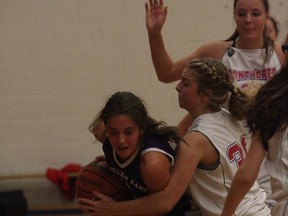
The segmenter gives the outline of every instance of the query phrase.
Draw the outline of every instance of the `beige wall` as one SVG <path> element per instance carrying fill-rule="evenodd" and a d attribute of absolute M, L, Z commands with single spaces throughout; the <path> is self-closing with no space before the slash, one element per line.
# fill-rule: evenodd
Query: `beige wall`
<path fill-rule="evenodd" d="M 185 112 L 178 107 L 175 84 L 162 84 L 157 80 L 150 57 L 145 22 L 144 0 L 0 0 L 0 146 L 0 175 L 17 174 L 44 173 L 48 167 L 59 168 L 71 162 L 85 164 L 101 153 L 100 144 L 93 144 L 94 140 L 87 128 L 94 116 L 102 106 L 107 98 L 115 91 L 124 90 L 129 90 L 140 96 L 146 101 L 151 115 L 157 119 L 162 119 L 171 124 L 176 124 Z M 189 53 L 202 43 L 212 40 L 219 40 L 227 38 L 235 28 L 232 17 L 232 1 L 222 0 L 179 0 L 166 0 L 169 7 L 168 19 L 164 29 L 166 45 L 173 58 L 178 58 Z M 272 8 L 272 14 L 280 21 L 282 26 L 280 40 L 284 39 L 288 24 L 287 12 L 288 6 L 287 0 L 271 0 Z"/>

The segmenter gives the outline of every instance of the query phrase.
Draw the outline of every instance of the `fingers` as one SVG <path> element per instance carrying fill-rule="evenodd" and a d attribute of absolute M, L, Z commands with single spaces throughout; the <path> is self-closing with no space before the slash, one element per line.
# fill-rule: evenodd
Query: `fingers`
<path fill-rule="evenodd" d="M 92 192 L 93 196 L 94 197 L 100 199 L 101 200 L 108 201 L 112 202 L 110 201 L 114 201 L 111 197 L 107 196 L 96 191 L 94 191 Z"/>
<path fill-rule="evenodd" d="M 89 206 L 84 204 L 81 204 L 79 201 L 79 207 L 84 214 L 87 215 L 90 213 L 94 212 L 94 210 L 93 206 Z"/>
<path fill-rule="evenodd" d="M 93 206 L 94 202 L 95 201 L 89 200 L 91 199 L 79 198 L 78 201 L 80 204 L 81 205 L 85 206 L 83 205 L 88 206 Z"/>
<path fill-rule="evenodd" d="M 96 162 L 101 161 L 106 161 L 106 159 L 105 155 L 98 155 L 100 156 L 96 156 L 95 160 Z"/>
<path fill-rule="evenodd" d="M 146 11 L 158 10 L 159 9 L 163 10 L 163 4 L 164 6 L 163 1 L 164 0 L 160 0 L 160 2 L 157 1 L 159 0 L 149 0 L 149 6 L 147 2 L 145 3 L 145 7 Z"/>
<path fill-rule="evenodd" d="M 168 9 L 165 5 L 163 12 L 163 13 L 166 18 L 168 11 Z"/>
<path fill-rule="evenodd" d="M 160 0 L 159 8 L 162 10 L 163 10 L 163 5 L 164 7 L 163 0 Z"/>
<path fill-rule="evenodd" d="M 94 129 L 93 127 L 93 134 L 96 139 L 97 140 L 102 143 L 105 141 L 106 135 L 105 129 L 105 125 L 103 121 L 100 121 L 95 127 Z"/>
<path fill-rule="evenodd" d="M 98 200 L 97 197 L 95 202 L 95 199 L 89 200 L 91 199 L 80 198 L 78 199 L 79 207 L 83 213 L 87 216 L 106 215 L 110 207 L 109 208 L 108 202 L 104 201 L 107 200 L 107 197 L 103 195 L 99 193 L 94 193 L 92 194 L 100 198 L 100 196 L 102 200 Z M 110 198 L 108 197 L 113 203 L 114 201 Z M 109 202 L 111 202 L 110 200 Z"/>
<path fill-rule="evenodd" d="M 147 13 L 149 10 L 149 6 L 147 2 L 145 2 L 145 9 Z"/>
<path fill-rule="evenodd" d="M 154 0 L 154 6 L 153 4 L 154 8 L 154 9 L 158 9 L 159 7 L 159 5 L 158 0 Z"/>

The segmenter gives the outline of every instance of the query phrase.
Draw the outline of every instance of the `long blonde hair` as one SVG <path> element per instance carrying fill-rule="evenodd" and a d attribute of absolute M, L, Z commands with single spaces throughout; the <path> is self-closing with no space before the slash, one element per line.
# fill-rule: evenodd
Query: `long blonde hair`
<path fill-rule="evenodd" d="M 242 92 L 232 84 L 231 80 L 229 76 L 228 70 L 224 64 L 220 61 L 216 59 L 212 58 L 202 58 L 193 60 L 188 63 L 187 68 L 191 70 L 192 74 L 197 80 L 199 93 L 203 93 L 209 95 L 209 105 L 212 109 L 218 107 L 222 105 L 227 101 L 228 97 L 228 93 L 231 92 L 231 96 L 229 97 L 228 108 L 230 112 L 236 119 L 240 120 L 246 117 L 247 111 L 250 107 L 251 101 L 247 95 Z"/>

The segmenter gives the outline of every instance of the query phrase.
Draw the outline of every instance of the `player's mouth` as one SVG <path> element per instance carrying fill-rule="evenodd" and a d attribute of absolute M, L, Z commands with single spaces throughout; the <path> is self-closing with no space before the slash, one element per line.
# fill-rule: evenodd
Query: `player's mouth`
<path fill-rule="evenodd" d="M 117 151 L 119 155 L 124 156 L 126 157 L 128 153 L 129 156 L 130 152 L 130 148 L 128 146 L 124 146 L 122 147 L 117 147 Z"/>
<path fill-rule="evenodd" d="M 128 149 L 130 147 L 118 147 L 119 152 L 120 151 L 124 151 Z"/>
<path fill-rule="evenodd" d="M 242 30 L 246 33 L 251 33 L 255 31 L 255 28 L 245 28 Z"/>

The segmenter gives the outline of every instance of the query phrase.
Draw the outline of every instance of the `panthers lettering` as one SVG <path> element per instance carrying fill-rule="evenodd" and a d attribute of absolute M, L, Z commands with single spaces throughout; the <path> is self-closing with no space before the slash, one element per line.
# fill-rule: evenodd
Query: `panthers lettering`
<path fill-rule="evenodd" d="M 233 81 L 237 81 L 256 80 L 267 81 L 271 79 L 276 73 L 277 71 L 275 67 L 273 68 L 268 68 L 260 70 L 258 69 L 252 71 L 246 70 L 245 71 L 241 70 L 229 70 L 230 75 Z"/>

